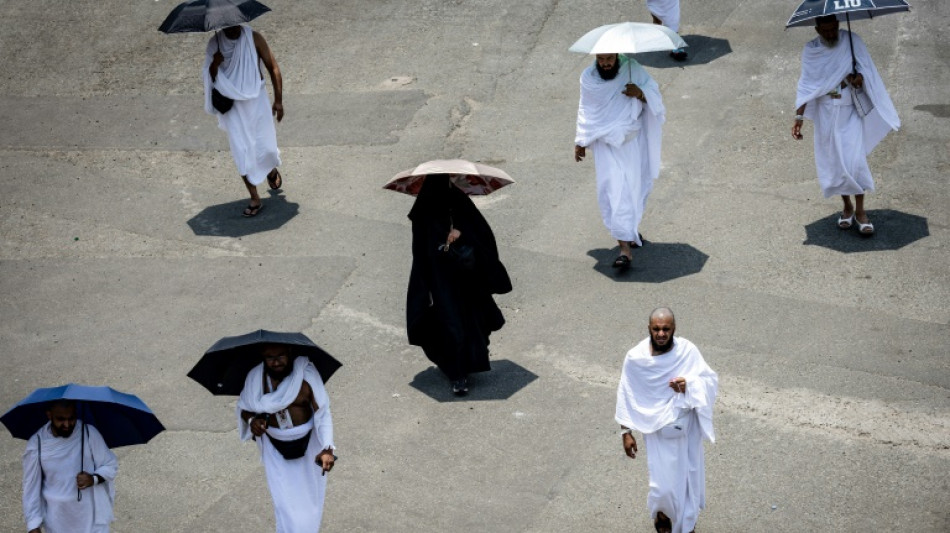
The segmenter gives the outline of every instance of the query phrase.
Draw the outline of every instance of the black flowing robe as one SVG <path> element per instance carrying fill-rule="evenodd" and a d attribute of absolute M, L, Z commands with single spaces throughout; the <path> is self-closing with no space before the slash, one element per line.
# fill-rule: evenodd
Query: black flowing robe
<path fill-rule="evenodd" d="M 469 197 L 450 183 L 447 175 L 431 175 L 426 178 L 409 216 L 412 223 L 412 248 L 413 258 L 407 294 L 407 330 L 410 344 L 422 347 L 427 357 L 453 381 L 472 373 L 490 370 L 489 355 L 489 335 L 503 327 L 505 320 L 491 295 L 511 292 L 511 281 L 504 266 L 499 260 L 496 242 L 490 227 Z M 474 266 L 470 269 L 463 268 L 438 247 L 444 244 L 452 226 L 462 234 L 451 246 L 460 247 L 468 245 L 474 249 Z"/>

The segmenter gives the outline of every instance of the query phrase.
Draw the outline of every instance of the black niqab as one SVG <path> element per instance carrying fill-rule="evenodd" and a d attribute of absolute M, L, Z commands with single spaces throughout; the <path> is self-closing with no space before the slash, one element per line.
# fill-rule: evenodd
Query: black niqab
<path fill-rule="evenodd" d="M 505 320 L 491 295 L 511 292 L 511 281 L 499 258 L 495 238 L 489 225 L 469 197 L 451 183 L 447 174 L 427 177 L 408 216 L 412 222 L 413 241 L 412 246 L 413 260 L 407 296 L 407 328 L 410 344 L 421 346 L 429 359 L 451 379 L 456 380 L 470 373 L 490 370 L 488 358 L 489 335 L 503 326 Z M 458 229 L 462 236 L 451 246 L 471 246 L 475 258 L 473 270 L 461 270 L 445 251 L 440 250 L 452 228 Z"/>

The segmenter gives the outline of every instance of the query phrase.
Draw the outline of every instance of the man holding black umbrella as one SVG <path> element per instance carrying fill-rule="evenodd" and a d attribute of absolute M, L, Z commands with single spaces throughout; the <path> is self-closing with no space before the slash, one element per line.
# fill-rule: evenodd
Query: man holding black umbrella
<path fill-rule="evenodd" d="M 205 111 L 218 116 L 219 127 L 227 132 L 232 155 L 252 200 L 242 214 L 246 217 L 256 216 L 263 206 L 256 187 L 266 179 L 271 189 L 282 188 L 282 178 L 277 168 L 281 163 L 276 138 L 276 132 L 272 116 L 279 122 L 283 117 L 281 72 L 274 56 L 264 37 L 246 25 L 229 26 L 217 32 L 209 39 L 203 71 L 205 94 Z M 274 103 L 270 104 L 260 66 L 261 62 L 269 73 L 274 93 Z"/>
<path fill-rule="evenodd" d="M 802 53 L 802 70 L 797 89 L 795 117 L 791 132 L 794 139 L 803 139 L 801 129 L 805 118 L 812 120 L 815 126 L 814 140 L 815 160 L 819 182 L 825 198 L 840 194 L 843 201 L 843 208 L 836 225 L 845 231 L 857 223 L 859 235 L 871 236 L 875 230 L 864 208 L 864 193 L 875 189 L 866 156 L 891 130 L 895 131 L 901 126 L 896 110 L 864 43 L 856 34 L 840 30 L 835 14 L 815 18 L 815 29 L 819 36 L 806 44 Z"/>
<path fill-rule="evenodd" d="M 46 413 L 49 421 L 29 439 L 23 455 L 23 509 L 27 527 L 30 533 L 107 533 L 114 518 L 113 507 L 115 494 L 114 483 L 118 467 L 117 459 L 95 427 L 87 425 L 77 419 L 76 402 L 69 400 L 56 400 L 48 405 Z"/>
<path fill-rule="evenodd" d="M 248 372 L 237 406 L 238 424 L 242 440 L 255 439 L 258 444 L 275 508 L 277 533 L 312 533 L 319 531 L 326 485 L 326 473 L 332 470 L 335 462 L 332 423 L 328 397 L 322 378 L 313 363 L 305 356 L 294 357 L 291 346 L 284 344 L 262 344 L 260 350 L 263 361 Z"/>

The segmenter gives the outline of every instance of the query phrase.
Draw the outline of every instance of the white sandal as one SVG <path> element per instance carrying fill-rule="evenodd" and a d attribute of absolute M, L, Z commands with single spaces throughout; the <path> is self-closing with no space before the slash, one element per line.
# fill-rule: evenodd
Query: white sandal
<path fill-rule="evenodd" d="M 869 236 L 873 235 L 875 230 L 873 225 L 869 219 L 868 223 L 862 223 L 858 221 L 858 228 L 859 234 L 865 236 Z"/>
<path fill-rule="evenodd" d="M 855 214 L 853 213 L 848 218 L 839 215 L 837 223 L 838 228 L 844 230 L 850 229 L 852 227 L 855 220 Z"/>

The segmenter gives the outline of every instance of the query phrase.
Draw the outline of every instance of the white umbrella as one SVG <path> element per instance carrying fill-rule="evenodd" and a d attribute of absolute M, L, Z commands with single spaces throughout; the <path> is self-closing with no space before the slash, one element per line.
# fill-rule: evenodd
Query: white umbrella
<path fill-rule="evenodd" d="M 623 22 L 599 27 L 590 31 L 574 43 L 568 50 L 574 52 L 592 54 L 602 54 L 621 53 L 630 54 L 659 51 L 673 50 L 688 46 L 686 42 L 675 32 L 664 26 L 655 24 L 627 22 Z"/>

